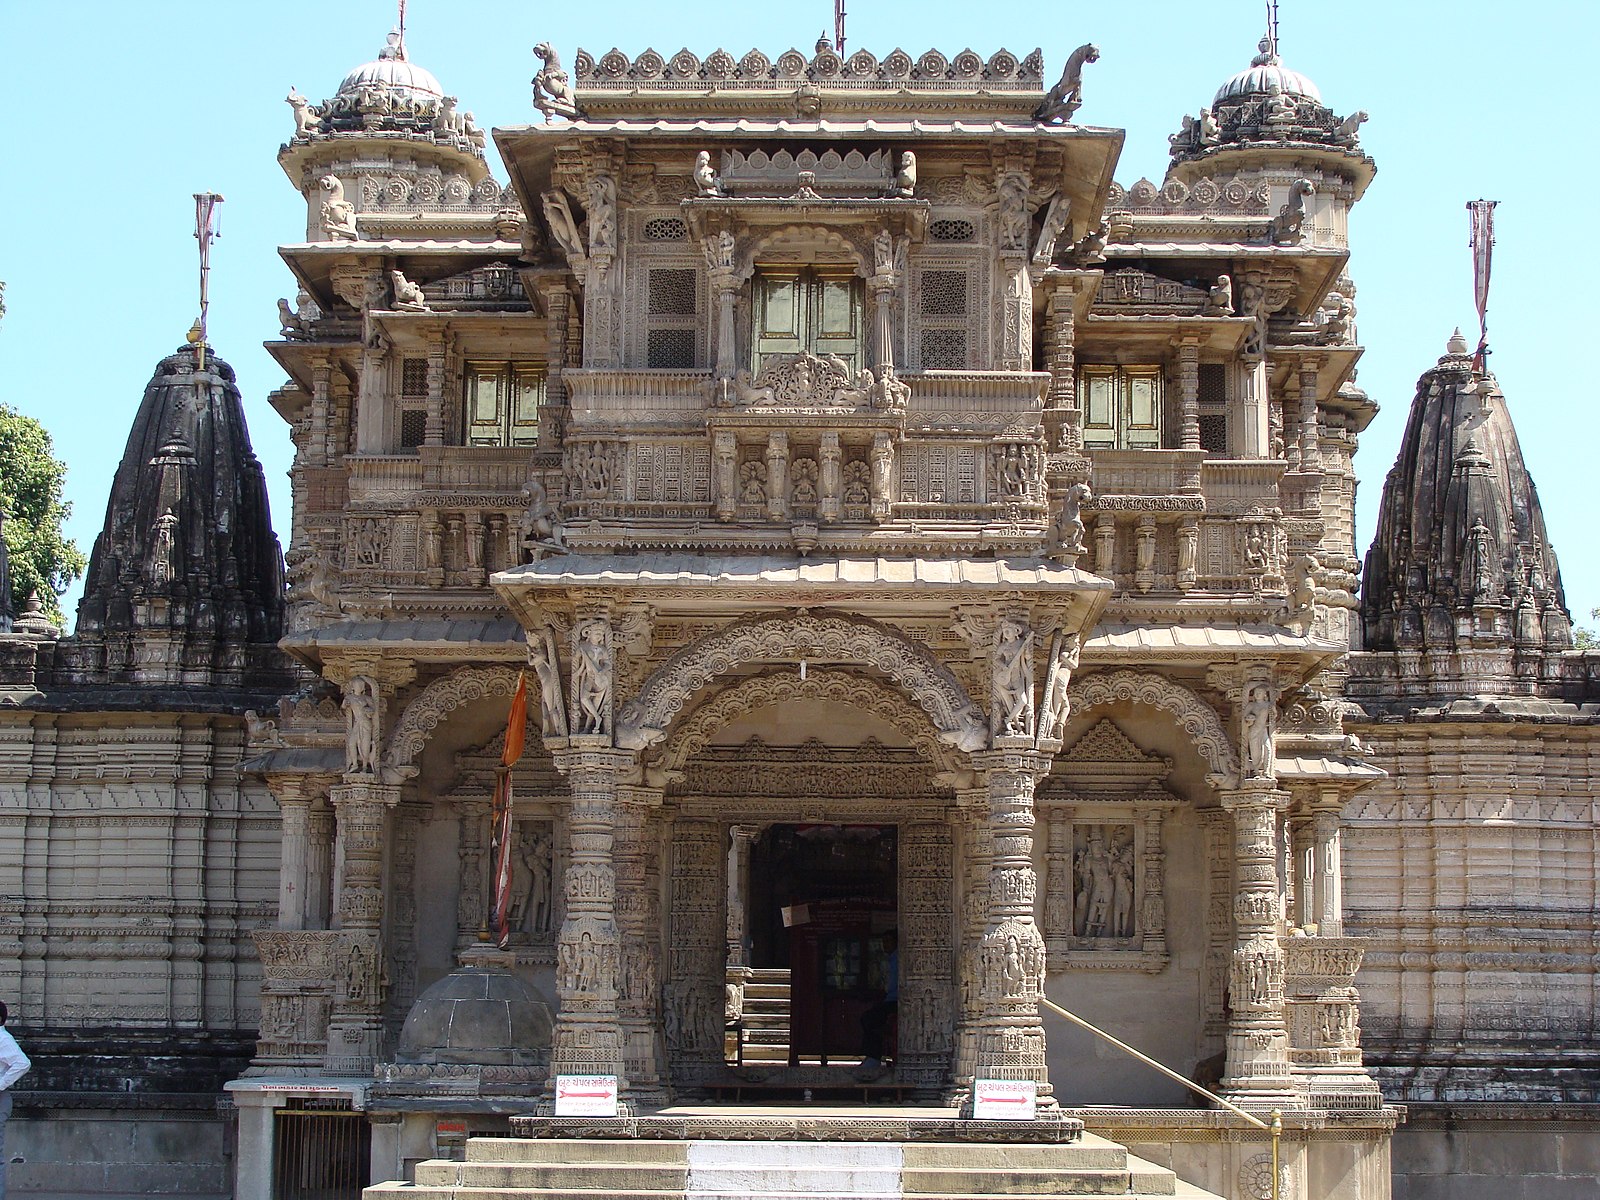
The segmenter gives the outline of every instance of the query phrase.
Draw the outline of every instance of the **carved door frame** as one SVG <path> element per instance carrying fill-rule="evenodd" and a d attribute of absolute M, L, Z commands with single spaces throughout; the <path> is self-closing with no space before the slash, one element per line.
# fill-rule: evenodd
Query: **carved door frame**
<path fill-rule="evenodd" d="M 664 934 L 663 1021 L 668 1068 L 675 1091 L 738 1081 L 723 1059 L 722 1019 L 727 961 L 728 846 L 732 828 L 794 823 L 856 823 L 894 826 L 897 830 L 897 925 L 901 950 L 900 1002 L 895 1080 L 919 1098 L 936 1101 L 948 1085 L 954 1066 L 954 1024 L 958 1009 L 958 966 L 956 816 L 953 804 L 834 800 L 797 803 L 793 798 L 681 796 L 667 800 L 675 808 L 667 827 L 670 863 L 665 875 L 671 880 Z"/>

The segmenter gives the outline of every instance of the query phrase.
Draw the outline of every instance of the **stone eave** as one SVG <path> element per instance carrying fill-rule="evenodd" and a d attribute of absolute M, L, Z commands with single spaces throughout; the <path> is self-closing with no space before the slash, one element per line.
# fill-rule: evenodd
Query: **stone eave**
<path fill-rule="evenodd" d="M 580 120 L 553 124 L 498 127 L 492 133 L 525 213 L 539 212 L 538 199 L 548 189 L 556 151 L 585 139 L 636 140 L 663 149 L 678 146 L 684 148 L 686 173 L 695 151 L 731 143 L 756 141 L 815 142 L 878 140 L 888 143 L 977 143 L 980 147 L 1016 142 L 1054 145 L 1065 152 L 1059 178 L 1061 189 L 1072 201 L 1074 229 L 1085 228 L 1089 214 L 1101 211 L 1124 140 L 1124 130 L 1090 126 L 1045 125 L 1029 120 L 892 119 L 834 120 L 751 119 L 730 117 L 685 119 L 660 118 Z"/>
<path fill-rule="evenodd" d="M 1250 317 L 1203 316 L 1196 314 L 1125 313 L 1092 311 L 1080 324 L 1077 345 L 1080 353 L 1092 353 L 1102 336 L 1111 339 L 1111 344 L 1120 351 L 1136 346 L 1154 345 L 1163 349 L 1172 343 L 1194 338 L 1203 351 L 1230 355 L 1236 353 L 1256 324 Z"/>
<path fill-rule="evenodd" d="M 571 555 L 550 558 L 494 574 L 490 583 L 525 624 L 537 624 L 544 607 L 564 608 L 576 597 L 647 603 L 660 615 L 734 616 L 755 611 L 834 608 L 876 618 L 950 613 L 954 604 L 1005 601 L 1048 604 L 1062 610 L 1069 629 L 1089 628 L 1111 596 L 1111 581 L 1037 557 L 936 559 L 849 557 L 819 559 L 765 555 L 712 557 L 667 552 L 630 555 Z"/>
<path fill-rule="evenodd" d="M 1166 180 L 1175 179 L 1191 186 L 1201 178 L 1224 179 L 1255 169 L 1279 169 L 1300 170 L 1308 161 L 1328 172 L 1347 176 L 1353 183 L 1352 202 L 1359 200 L 1376 175 L 1375 161 L 1357 147 L 1344 147 L 1315 142 L 1293 141 L 1224 142 L 1172 161 L 1165 175 Z"/>
<path fill-rule="evenodd" d="M 1333 402 L 1339 390 L 1350 377 L 1363 352 L 1363 347 L 1352 345 L 1313 346 L 1309 345 L 1279 345 L 1269 343 L 1267 352 L 1273 391 L 1286 394 L 1287 385 L 1293 380 L 1297 386 L 1301 363 L 1314 360 L 1319 362 L 1317 378 L 1317 403 L 1322 406 Z"/>
<path fill-rule="evenodd" d="M 1190 263 L 1201 261 L 1232 264 L 1233 272 L 1288 267 L 1294 271 L 1296 288 L 1292 305 L 1297 313 L 1307 313 L 1327 291 L 1348 261 L 1349 251 L 1341 248 L 1299 245 L 1287 246 L 1216 241 L 1184 242 L 1117 242 L 1104 247 L 1108 260 L 1175 260 Z"/>
<path fill-rule="evenodd" d="M 299 283 L 303 285 L 324 312 L 332 311 L 336 298 L 331 281 L 334 269 L 349 266 L 370 270 L 386 270 L 396 267 L 405 271 L 412 282 L 425 283 L 459 273 L 488 261 L 502 260 L 512 265 L 523 255 L 520 242 L 463 239 L 448 241 L 391 238 L 386 240 L 340 241 L 283 244 L 277 250 Z"/>
<path fill-rule="evenodd" d="M 321 340 L 317 341 L 283 340 L 264 342 L 264 347 L 295 384 L 308 398 L 313 385 L 312 372 L 315 367 L 325 362 L 339 362 L 358 358 L 361 350 L 360 340 L 343 339 L 338 341 Z M 274 403 L 274 408 L 288 420 L 288 415 Z"/>
<path fill-rule="evenodd" d="M 443 618 L 375 620 L 342 620 L 287 635 L 278 645 L 284 652 L 316 669 L 326 661 L 342 657 L 384 656 L 439 662 L 522 661 L 527 654 L 520 625 L 505 616 L 480 619 L 458 620 Z"/>
<path fill-rule="evenodd" d="M 349 168 L 375 156 L 408 157 L 421 164 L 431 164 L 462 173 L 475 185 L 492 172 L 485 157 L 436 140 L 429 134 L 410 132 L 339 131 L 295 138 L 280 147 L 277 159 L 289 180 L 298 190 L 303 186 L 308 171 L 341 167 Z"/>
<path fill-rule="evenodd" d="M 1345 646 L 1319 638 L 1298 635 L 1275 625 L 1257 624 L 1150 625 L 1127 623 L 1104 623 L 1097 627 L 1083 646 L 1083 669 L 1124 663 L 1197 662 L 1247 661 L 1269 659 L 1275 662 L 1295 662 L 1308 676 L 1347 653 Z"/>

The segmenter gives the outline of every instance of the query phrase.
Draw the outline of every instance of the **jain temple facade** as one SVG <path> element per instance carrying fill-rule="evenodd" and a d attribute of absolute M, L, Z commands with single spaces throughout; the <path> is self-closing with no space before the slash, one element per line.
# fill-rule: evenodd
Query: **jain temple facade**
<path fill-rule="evenodd" d="M 287 544 L 280 553 L 231 368 L 190 345 L 161 361 L 138 409 L 70 638 L 27 611 L 0 621 L 0 986 L 34 1060 L 8 1141 L 15 1194 L 282 1197 L 588 1195 L 1272 1195 L 1266 1135 L 1057 1016 L 1060 1004 L 1251 1113 L 1281 1112 L 1284 1198 L 1577 1196 L 1600 1184 L 1596 947 L 1600 657 L 1575 650 L 1557 564 L 1501 388 L 1458 334 L 1421 376 L 1369 553 L 1355 545 L 1355 449 L 1377 406 L 1361 391 L 1347 217 L 1375 176 L 1358 126 L 1268 45 L 1174 134 L 1164 180 L 1115 183 L 1122 132 L 1075 121 L 1097 55 L 834 52 L 539 55 L 538 123 L 483 130 L 395 38 L 318 105 L 292 93 L 294 128 L 278 159 L 306 214 L 281 251 L 299 289 L 269 347 L 288 379 L 270 398 L 296 448 Z M 558 1113 L 557 1076 L 615 1077 L 619 1116 Z M 986 1117 L 994 1080 L 1037 1097 L 1033 1120 Z M 526 729 L 506 728 L 520 672 L 527 681 Z M 515 801 L 497 834 L 492 798 L 506 775 Z"/>

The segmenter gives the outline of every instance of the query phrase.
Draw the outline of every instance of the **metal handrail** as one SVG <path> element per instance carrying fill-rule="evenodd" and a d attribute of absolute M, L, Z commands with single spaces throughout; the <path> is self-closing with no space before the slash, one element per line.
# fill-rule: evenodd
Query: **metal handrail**
<path fill-rule="evenodd" d="M 1084 1019 L 1046 998 L 1040 997 L 1040 1005 L 1099 1037 L 1139 1061 L 1244 1120 L 1249 1124 L 1268 1133 L 1271 1140 L 1271 1200 L 1280 1200 L 1280 1143 L 1283 1126 L 1281 1110 L 1275 1108 L 1270 1111 L 1268 1122 L 1263 1120 L 1180 1074 Z"/>

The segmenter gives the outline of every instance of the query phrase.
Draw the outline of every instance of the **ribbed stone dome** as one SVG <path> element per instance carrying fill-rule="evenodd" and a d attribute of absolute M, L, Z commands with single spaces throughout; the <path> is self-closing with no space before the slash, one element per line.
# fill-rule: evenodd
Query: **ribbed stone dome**
<path fill-rule="evenodd" d="M 476 967 L 461 967 L 431 986 L 415 1001 L 402 1029 L 395 1059 L 401 1063 L 450 1063 L 484 1065 L 528 1064 L 542 1058 L 552 1043 L 553 1021 L 549 1007 L 537 991 L 507 971 Z"/>
<path fill-rule="evenodd" d="M 1270 53 L 1264 41 L 1260 51 L 1248 68 L 1234 75 L 1219 88 L 1213 100 L 1214 105 L 1231 99 L 1253 95 L 1263 95 L 1279 92 L 1291 96 L 1305 97 L 1321 103 L 1321 96 L 1317 87 L 1309 78 L 1284 66 L 1276 54 Z"/>
<path fill-rule="evenodd" d="M 339 86 L 338 94 L 353 94 L 365 87 L 377 86 L 404 93 L 411 99 L 440 99 L 444 94 L 441 85 L 429 71 L 408 61 L 398 31 L 391 31 L 385 47 L 377 59 L 363 64 L 350 71 Z"/>

